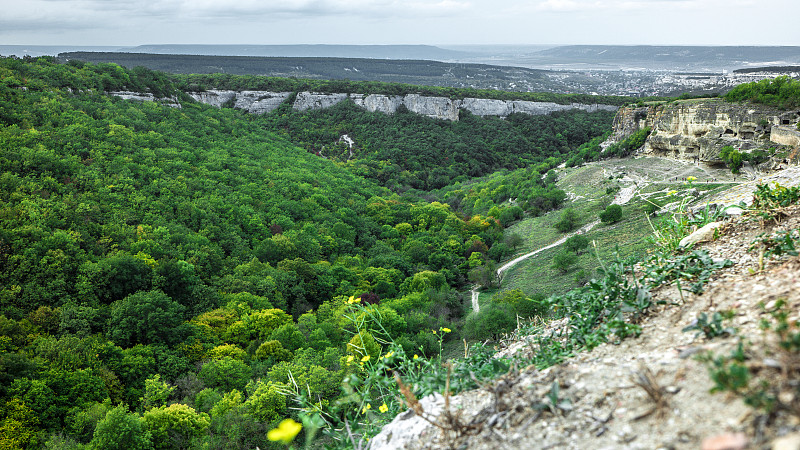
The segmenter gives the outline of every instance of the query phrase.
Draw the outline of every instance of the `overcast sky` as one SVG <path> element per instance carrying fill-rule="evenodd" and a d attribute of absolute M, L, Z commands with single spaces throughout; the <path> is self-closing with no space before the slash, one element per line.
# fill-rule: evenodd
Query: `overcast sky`
<path fill-rule="evenodd" d="M 445 45 L 468 44 L 605 44 L 698 45 L 800 45 L 800 0 L 410 0 L 0 0 L 0 44 L 61 45 L 222 44 L 417 44 Z"/>

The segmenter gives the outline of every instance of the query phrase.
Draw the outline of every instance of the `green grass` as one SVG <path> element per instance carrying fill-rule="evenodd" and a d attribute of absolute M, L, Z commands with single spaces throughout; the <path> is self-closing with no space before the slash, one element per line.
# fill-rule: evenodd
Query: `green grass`
<path fill-rule="evenodd" d="M 623 220 L 611 225 L 599 224 L 585 236 L 596 245 L 597 251 L 591 246 L 587 252 L 579 256 L 577 263 L 565 274 L 551 267 L 553 256 L 561 250 L 561 246 L 546 250 L 512 267 L 505 273 L 500 289 L 482 294 L 479 300 L 482 304 L 498 291 L 519 289 L 529 295 L 540 294 L 550 295 L 564 293 L 577 286 L 576 276 L 582 269 L 588 277 L 595 276 L 600 263 L 598 256 L 604 263 L 611 260 L 617 248 L 622 257 L 645 254 L 652 245 L 647 241 L 653 231 L 646 217 L 645 208 L 650 200 L 662 205 L 672 202 L 680 202 L 689 188 L 696 188 L 701 196 L 690 205 L 702 204 L 713 195 L 731 187 L 731 183 L 696 183 L 688 185 L 680 181 L 676 182 L 662 181 L 680 173 L 689 172 L 686 176 L 707 177 L 718 176 L 719 171 L 699 168 L 654 158 L 641 158 L 634 160 L 616 160 L 570 169 L 564 169 L 558 182 L 559 187 L 575 195 L 577 199 L 564 206 L 573 208 L 582 219 L 582 225 L 598 219 L 599 212 L 614 199 L 615 192 L 607 193 L 607 188 L 616 186 L 623 187 L 629 184 L 622 182 L 615 176 L 620 173 L 643 177 L 652 176 L 656 181 L 638 191 L 636 196 L 623 207 Z M 561 213 L 561 209 L 539 217 L 529 218 L 512 225 L 508 232 L 517 233 L 524 238 L 524 243 L 517 252 L 517 256 L 548 245 L 564 236 L 552 226 L 559 220 Z"/>
<path fill-rule="evenodd" d="M 597 253 L 592 245 L 587 252 L 580 255 L 577 262 L 570 271 L 564 273 L 551 267 L 554 255 L 562 250 L 561 246 L 546 250 L 527 260 L 521 262 L 509 270 L 503 280 L 502 289 L 519 289 L 529 295 L 539 294 L 551 295 L 564 293 L 577 286 L 575 276 L 583 269 L 590 277 L 595 274 L 595 269 L 600 266 L 597 256 L 604 262 L 612 259 L 613 252 L 618 248 L 622 257 L 636 254 L 643 255 L 649 246 L 647 239 L 652 233 L 644 212 L 642 202 L 623 206 L 623 220 L 612 225 L 599 224 L 585 236 L 596 245 Z"/>

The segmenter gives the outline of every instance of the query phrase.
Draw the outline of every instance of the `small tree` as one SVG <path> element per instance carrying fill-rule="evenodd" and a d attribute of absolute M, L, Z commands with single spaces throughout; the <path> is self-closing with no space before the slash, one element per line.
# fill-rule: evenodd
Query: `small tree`
<path fill-rule="evenodd" d="M 515 233 L 510 233 L 504 237 L 504 242 L 515 251 L 523 242 L 523 238 L 519 234 Z"/>
<path fill-rule="evenodd" d="M 730 168 L 732 173 L 737 174 L 739 173 L 742 166 L 745 158 L 743 154 L 731 146 L 724 146 L 720 151 L 720 157 L 726 164 Z"/>
<path fill-rule="evenodd" d="M 567 273 L 577 261 L 577 255 L 565 249 L 554 255 L 552 267 L 562 272 L 563 273 Z"/>
<path fill-rule="evenodd" d="M 189 448 L 191 441 L 205 433 L 210 423 L 210 417 L 204 413 L 198 413 L 195 409 L 183 404 L 177 403 L 172 405 L 151 409 L 143 414 L 144 421 L 152 436 L 153 446 L 157 449 L 174 449 Z"/>
<path fill-rule="evenodd" d="M 564 245 L 566 249 L 578 255 L 582 254 L 584 249 L 588 247 L 589 243 L 588 239 L 585 235 L 580 234 L 567 238 Z"/>
<path fill-rule="evenodd" d="M 618 222 L 622 217 L 622 207 L 616 204 L 612 204 L 607 207 L 599 216 L 603 223 L 610 224 Z"/>
<path fill-rule="evenodd" d="M 93 438 L 90 444 L 90 449 L 152 449 L 151 434 L 146 428 L 144 422 L 138 415 L 128 412 L 127 406 L 121 405 L 107 412 L 104 419 L 98 422 L 94 432 Z"/>
<path fill-rule="evenodd" d="M 159 373 L 145 379 L 145 395 L 140 399 L 145 409 L 148 410 L 155 407 L 165 406 L 170 397 L 176 388 L 161 380 Z"/>
<path fill-rule="evenodd" d="M 561 215 L 560 220 L 554 225 L 557 230 L 563 233 L 571 231 L 575 229 L 579 226 L 579 218 L 577 213 L 574 209 L 570 208 L 563 211 Z"/>

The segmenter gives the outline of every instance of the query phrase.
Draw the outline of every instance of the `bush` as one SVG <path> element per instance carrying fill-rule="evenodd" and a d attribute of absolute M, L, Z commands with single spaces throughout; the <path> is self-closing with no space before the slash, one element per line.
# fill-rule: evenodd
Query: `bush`
<path fill-rule="evenodd" d="M 515 289 L 500 292 L 492 297 L 491 303 L 501 305 L 510 305 L 513 309 L 516 315 L 526 318 L 537 316 L 543 316 L 547 312 L 544 306 L 543 295 L 532 298 L 526 296 L 521 290 Z"/>
<path fill-rule="evenodd" d="M 577 255 L 565 249 L 557 253 L 553 258 L 553 262 L 552 267 L 562 272 L 563 273 L 567 273 L 577 261 Z"/>
<path fill-rule="evenodd" d="M 731 173 L 738 174 L 742 165 L 743 165 L 744 157 L 742 153 L 735 149 L 731 146 L 724 146 L 720 152 L 720 157 L 731 170 Z"/>
<path fill-rule="evenodd" d="M 172 449 L 189 448 L 192 441 L 205 433 L 210 423 L 210 419 L 207 414 L 198 412 L 187 405 L 177 403 L 166 407 L 154 408 L 144 413 L 144 420 L 153 438 L 153 446 L 157 449 Z"/>
<path fill-rule="evenodd" d="M 513 254 L 513 250 L 507 246 L 504 242 L 499 242 L 494 244 L 488 252 L 488 256 L 496 261 L 500 261 L 505 259 Z"/>
<path fill-rule="evenodd" d="M 608 224 L 616 223 L 621 220 L 622 216 L 622 208 L 620 205 L 612 204 L 607 207 L 599 216 L 602 222 Z"/>
<path fill-rule="evenodd" d="M 464 332 L 467 338 L 473 340 L 477 340 L 494 339 L 502 334 L 513 331 L 517 325 L 516 314 L 512 305 L 505 303 L 491 303 L 479 311 L 478 313 L 470 315 L 466 320 L 464 328 Z"/>
<path fill-rule="evenodd" d="M 249 379 L 251 374 L 251 370 L 249 366 L 242 361 L 229 357 L 225 357 L 221 359 L 208 361 L 202 367 L 198 375 L 199 378 L 204 382 L 206 386 L 220 388 L 224 393 L 233 389 L 242 389 Z"/>
<path fill-rule="evenodd" d="M 603 156 L 612 157 L 616 156 L 619 157 L 624 157 L 629 155 L 644 145 L 648 136 L 650 135 L 651 129 L 649 128 L 643 128 L 617 143 L 613 144 L 606 148 Z"/>
<path fill-rule="evenodd" d="M 121 405 L 107 412 L 104 419 L 100 420 L 97 424 L 93 438 L 90 444 L 90 448 L 95 449 L 145 449 L 154 448 L 151 439 L 151 434 L 144 426 L 143 420 L 133 413 L 128 412 L 127 406 Z"/>
<path fill-rule="evenodd" d="M 562 212 L 560 220 L 554 225 L 557 230 L 563 233 L 571 231 L 575 229 L 580 225 L 579 218 L 577 213 L 574 209 L 570 208 Z"/>
<path fill-rule="evenodd" d="M 567 239 L 564 245 L 565 249 L 575 253 L 577 255 L 581 254 L 585 248 L 587 248 L 589 244 L 588 238 L 584 235 L 578 234 Z"/>

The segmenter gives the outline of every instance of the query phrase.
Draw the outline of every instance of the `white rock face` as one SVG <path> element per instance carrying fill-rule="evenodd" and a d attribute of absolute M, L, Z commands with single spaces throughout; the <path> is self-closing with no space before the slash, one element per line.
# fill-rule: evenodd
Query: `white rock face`
<path fill-rule="evenodd" d="M 650 127 L 652 131 L 642 151 L 647 154 L 715 164 L 723 164 L 719 154 L 722 147 L 731 146 L 742 151 L 748 151 L 784 139 L 788 142 L 795 142 L 790 135 L 782 130 L 792 131 L 790 126 L 781 126 L 777 124 L 797 122 L 797 112 L 786 112 L 779 109 L 761 105 L 743 105 L 725 102 L 721 98 L 676 102 L 653 107 L 623 108 L 617 115 L 614 125 L 614 141 L 618 141 L 641 128 Z"/>
<path fill-rule="evenodd" d="M 458 105 L 455 101 L 442 97 L 428 97 L 415 94 L 410 94 L 405 96 L 404 101 L 404 105 L 412 112 L 430 117 L 454 121 L 458 121 Z"/>
<path fill-rule="evenodd" d="M 236 91 L 228 90 L 209 90 L 202 92 L 187 92 L 188 95 L 198 102 L 211 105 L 220 108 L 224 104 L 236 98 Z"/>
<path fill-rule="evenodd" d="M 403 96 L 389 96 L 377 94 L 371 94 L 367 95 L 359 94 L 351 94 L 350 97 L 356 105 L 371 112 L 380 112 L 390 114 L 396 112 L 400 105 L 403 105 Z"/>
<path fill-rule="evenodd" d="M 486 99 L 466 98 L 461 102 L 461 107 L 466 110 L 475 115 L 482 116 L 497 116 L 504 117 L 514 112 L 515 108 L 515 102 L 512 102 L 500 100 Z"/>
<path fill-rule="evenodd" d="M 393 421 L 382 428 L 381 432 L 370 441 L 370 450 L 385 450 L 396 449 L 419 448 L 421 443 L 426 442 L 425 436 L 437 432 L 430 424 L 410 410 L 395 417 Z M 444 405 L 444 399 L 442 395 L 435 393 L 420 400 L 423 410 L 433 417 L 437 417 L 441 412 Z"/>
<path fill-rule="evenodd" d="M 242 91 L 237 93 L 234 108 L 241 109 L 253 114 L 262 114 L 270 112 L 278 108 L 279 105 L 289 97 L 290 92 L 280 92 L 276 93 L 263 91 Z"/>
<path fill-rule="evenodd" d="M 154 101 L 158 101 L 171 107 L 182 108 L 177 98 L 156 98 L 152 95 L 154 94 L 125 91 L 115 91 L 113 92 L 108 92 L 108 94 L 127 100 L 144 101 L 152 102 Z"/>
<path fill-rule="evenodd" d="M 515 112 L 534 115 L 547 114 L 557 111 L 572 109 L 581 109 L 591 112 L 599 110 L 615 111 L 618 107 L 610 105 L 595 105 L 577 104 L 563 105 L 550 102 L 515 101 L 469 98 L 458 100 L 442 97 L 423 96 L 418 94 L 410 94 L 403 96 L 391 96 L 379 94 L 362 94 L 299 92 L 292 106 L 294 110 L 302 111 L 328 108 L 349 98 L 358 106 L 372 112 L 395 113 L 401 105 L 415 113 L 444 120 L 457 121 L 460 108 L 479 116 L 495 116 L 504 117 Z M 290 96 L 290 92 L 244 91 L 239 92 L 227 90 L 211 90 L 204 92 L 189 92 L 188 94 L 197 101 L 219 107 L 233 100 L 235 107 L 255 114 L 261 114 L 271 112 Z"/>
<path fill-rule="evenodd" d="M 311 109 L 321 109 L 328 108 L 348 98 L 348 94 L 344 93 L 325 94 L 321 93 L 305 92 L 299 92 L 293 105 L 293 109 L 303 111 Z"/>
<path fill-rule="evenodd" d="M 211 90 L 203 92 L 188 92 L 187 94 L 197 101 L 203 103 L 218 107 L 222 107 L 226 103 L 233 101 L 235 108 L 243 110 L 253 114 L 262 114 L 270 112 L 277 108 L 291 93 L 287 92 L 252 91 Z"/>
<path fill-rule="evenodd" d="M 800 131 L 796 128 L 788 126 L 776 125 L 771 128 L 771 133 L 770 140 L 775 143 L 783 145 L 795 146 L 800 146 Z"/>

